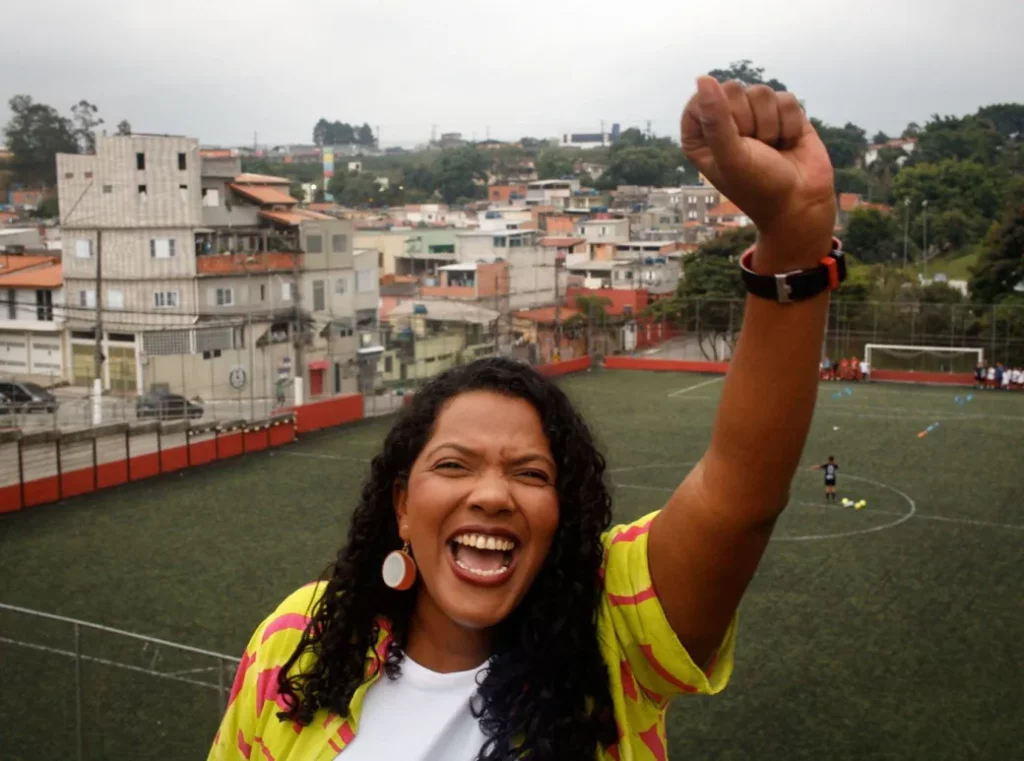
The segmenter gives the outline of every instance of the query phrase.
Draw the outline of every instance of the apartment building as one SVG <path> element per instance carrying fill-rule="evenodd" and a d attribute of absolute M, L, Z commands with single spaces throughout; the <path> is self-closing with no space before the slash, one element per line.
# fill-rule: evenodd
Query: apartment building
<path fill-rule="evenodd" d="M 504 261 L 508 263 L 508 308 L 518 310 L 555 303 L 558 293 L 564 293 L 564 273 L 560 273 L 556 284 L 556 274 L 557 248 L 541 245 L 542 232 L 531 229 L 522 230 L 507 229 L 494 231 L 482 230 L 462 232 L 456 236 L 456 254 L 459 262 L 463 263 Z"/>
<path fill-rule="evenodd" d="M 98 137 L 95 155 L 57 155 L 58 189 L 65 256 L 64 275 L 67 304 L 76 307 L 69 318 L 73 383 L 88 383 L 94 375 L 93 348 L 97 306 L 101 306 L 106 357 L 102 377 L 106 388 L 135 393 L 159 385 L 187 394 L 204 393 L 215 398 L 243 394 L 272 395 L 285 367 L 303 380 L 306 393 L 319 391 L 310 380 L 310 362 L 335 365 L 319 369 L 327 378 L 319 393 L 355 390 L 358 372 L 348 370 L 358 348 L 356 265 L 351 222 L 298 208 L 285 179 L 241 173 L 241 158 L 221 152 L 201 156 L 197 140 L 185 137 L 133 135 Z M 375 322 L 367 331 L 366 343 L 375 343 Z M 97 295 L 97 273 L 101 273 L 102 291 Z"/>
<path fill-rule="evenodd" d="M 63 288 L 60 260 L 51 256 L 19 255 L 0 255 L 0 378 L 30 381 L 51 385 L 63 380 L 65 375 L 66 334 L 64 329 Z"/>
<path fill-rule="evenodd" d="M 526 202 L 528 206 L 537 205 L 550 206 L 561 209 L 568 208 L 573 195 L 580 190 L 580 183 L 578 179 L 547 179 L 528 182 L 526 194 Z"/>

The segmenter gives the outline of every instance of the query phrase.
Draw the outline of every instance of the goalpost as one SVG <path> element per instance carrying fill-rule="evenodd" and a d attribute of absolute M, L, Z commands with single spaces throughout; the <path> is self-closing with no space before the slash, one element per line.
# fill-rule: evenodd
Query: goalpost
<path fill-rule="evenodd" d="M 869 364 L 872 374 L 877 370 L 888 370 L 939 373 L 973 373 L 976 365 L 984 360 L 984 350 L 979 347 L 950 347 L 867 343 L 864 350 L 865 359 Z"/>

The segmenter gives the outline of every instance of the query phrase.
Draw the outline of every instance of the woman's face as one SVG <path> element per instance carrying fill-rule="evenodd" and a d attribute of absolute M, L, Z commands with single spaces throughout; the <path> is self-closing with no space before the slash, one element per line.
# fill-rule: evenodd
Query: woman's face
<path fill-rule="evenodd" d="M 453 622 L 469 628 L 490 628 L 506 618 L 524 597 L 547 556 L 560 519 L 554 460 L 537 411 L 528 401 L 487 391 L 471 391 L 454 397 L 442 408 L 431 435 L 411 469 L 407 484 L 395 486 L 395 502 L 401 538 L 410 542 L 421 582 L 416 590 Z"/>

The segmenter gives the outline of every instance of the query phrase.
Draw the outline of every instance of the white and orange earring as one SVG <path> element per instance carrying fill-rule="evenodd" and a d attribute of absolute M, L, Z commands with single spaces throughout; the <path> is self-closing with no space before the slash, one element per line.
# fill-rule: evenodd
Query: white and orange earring
<path fill-rule="evenodd" d="M 405 591 L 412 587 L 416 579 L 417 573 L 415 562 L 410 554 L 411 544 L 406 540 L 402 548 L 391 552 L 386 557 L 382 566 L 382 576 L 386 586 L 399 591 Z"/>

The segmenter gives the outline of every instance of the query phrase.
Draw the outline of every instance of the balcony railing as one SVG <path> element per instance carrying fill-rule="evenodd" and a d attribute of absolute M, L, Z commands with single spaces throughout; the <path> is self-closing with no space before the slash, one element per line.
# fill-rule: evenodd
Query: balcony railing
<path fill-rule="evenodd" d="M 287 252 L 262 252 L 249 254 L 214 254 L 200 255 L 196 257 L 197 275 L 230 275 L 290 271 L 303 267 L 302 254 Z"/>

